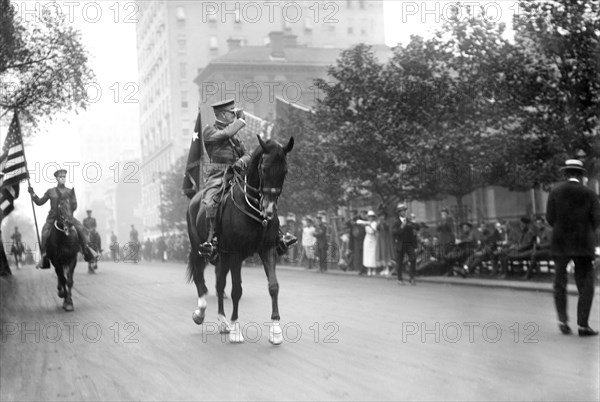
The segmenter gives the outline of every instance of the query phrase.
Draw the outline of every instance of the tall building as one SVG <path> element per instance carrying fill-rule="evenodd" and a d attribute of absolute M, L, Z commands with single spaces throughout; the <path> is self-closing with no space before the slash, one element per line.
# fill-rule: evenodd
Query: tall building
<path fill-rule="evenodd" d="M 211 60 L 228 53 L 228 40 L 239 42 L 240 46 L 264 46 L 269 44 L 268 32 L 279 31 L 296 36 L 298 42 L 313 47 L 346 48 L 357 43 L 384 44 L 383 0 L 355 0 L 322 2 L 304 1 L 259 2 L 253 1 L 218 2 L 212 1 L 175 1 L 153 0 L 149 1 L 137 1 L 137 40 L 140 110 L 140 131 L 142 150 L 141 161 L 143 228 L 144 236 L 156 237 L 159 233 L 160 173 L 167 171 L 189 146 L 199 105 L 198 88 L 194 81 L 198 74 Z"/>

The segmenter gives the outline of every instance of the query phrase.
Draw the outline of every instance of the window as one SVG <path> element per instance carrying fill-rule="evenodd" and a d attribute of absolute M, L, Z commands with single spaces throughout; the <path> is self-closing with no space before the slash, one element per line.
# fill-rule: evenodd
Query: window
<path fill-rule="evenodd" d="M 184 8 L 182 7 L 177 7 L 176 10 L 176 14 L 177 20 L 181 22 L 181 21 L 185 21 L 185 15 Z"/>
<path fill-rule="evenodd" d="M 211 50 L 218 49 L 218 38 L 215 36 L 210 36 L 209 41 L 209 47 Z"/>
<path fill-rule="evenodd" d="M 359 8 L 361 9 L 365 9 L 365 4 L 364 0 L 359 0 Z"/>
<path fill-rule="evenodd" d="M 187 137 L 186 138 L 190 136 L 190 132 L 189 128 L 184 128 L 183 127 L 182 132 L 183 137 Z"/>
<path fill-rule="evenodd" d="M 304 28 L 305 32 L 312 32 L 313 27 L 312 26 L 312 22 L 311 17 L 305 17 L 304 22 Z"/>
<path fill-rule="evenodd" d="M 348 10 L 349 9 L 353 8 L 352 7 L 352 0 L 347 0 L 346 2 Z"/>
<path fill-rule="evenodd" d="M 348 30 L 347 31 L 349 35 L 353 35 L 354 34 L 353 27 L 348 27 Z"/>
<path fill-rule="evenodd" d="M 238 5 L 235 11 L 235 18 L 234 22 L 237 24 L 240 24 L 241 22 L 241 12 Z"/>
<path fill-rule="evenodd" d="M 188 95 L 187 91 L 182 91 L 181 94 L 181 107 L 184 108 L 188 108 Z"/>
<path fill-rule="evenodd" d="M 185 52 L 186 48 L 186 38 L 184 35 L 180 35 L 178 38 L 177 43 L 178 41 L 178 48 L 180 53 Z"/>

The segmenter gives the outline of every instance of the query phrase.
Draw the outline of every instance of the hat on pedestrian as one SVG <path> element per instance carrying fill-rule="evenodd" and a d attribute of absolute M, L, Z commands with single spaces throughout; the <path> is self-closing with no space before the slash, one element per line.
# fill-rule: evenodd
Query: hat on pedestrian
<path fill-rule="evenodd" d="M 444 213 L 449 214 L 449 212 L 447 208 L 443 208 L 440 212 L 446 212 Z"/>
<path fill-rule="evenodd" d="M 377 216 L 374 211 L 370 210 L 369 210 L 367 214 L 367 217 L 377 217 Z"/>
<path fill-rule="evenodd" d="M 472 230 L 472 226 L 473 227 L 471 223 L 467 222 L 462 222 L 460 226 L 462 227 L 464 226 L 468 226 L 470 230 L 471 228 Z"/>
<path fill-rule="evenodd" d="M 56 177 L 57 177 L 61 174 L 62 174 L 66 175 L 67 173 L 68 172 L 64 169 L 60 169 L 58 170 L 54 173 L 55 178 Z"/>
<path fill-rule="evenodd" d="M 396 208 L 398 211 L 403 210 L 407 210 L 407 206 L 406 204 L 401 202 L 397 204 Z"/>
<path fill-rule="evenodd" d="M 229 110 L 233 111 L 234 109 L 234 99 L 230 99 L 223 101 L 212 104 L 211 107 L 213 108 L 215 115 L 216 115 L 223 111 Z"/>
<path fill-rule="evenodd" d="M 583 162 L 579 160 L 575 159 L 567 159 L 564 166 L 559 169 L 562 171 L 574 171 L 581 172 L 585 174 L 587 172 L 583 165 Z"/>
<path fill-rule="evenodd" d="M 292 221 L 296 221 L 296 215 L 293 213 L 288 213 L 287 217 L 285 218 L 288 220 Z"/>
<path fill-rule="evenodd" d="M 320 216 L 326 216 L 327 214 L 325 210 L 320 210 L 317 215 Z"/>
<path fill-rule="evenodd" d="M 524 216 L 520 218 L 520 220 L 522 223 L 527 224 L 531 223 L 531 219 L 527 216 Z"/>
<path fill-rule="evenodd" d="M 92 210 L 91 209 L 87 209 L 86 212 L 92 212 Z"/>

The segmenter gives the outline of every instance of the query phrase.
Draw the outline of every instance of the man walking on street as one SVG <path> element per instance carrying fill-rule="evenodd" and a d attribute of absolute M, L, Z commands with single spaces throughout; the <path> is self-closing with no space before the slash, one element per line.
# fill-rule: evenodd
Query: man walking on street
<path fill-rule="evenodd" d="M 568 325 L 566 288 L 567 284 L 567 265 L 572 260 L 575 266 L 574 274 L 579 296 L 577 311 L 578 332 L 580 336 L 596 336 L 599 332 L 589 327 L 588 319 L 590 314 L 594 293 L 594 275 L 593 262 L 596 244 L 595 231 L 600 225 L 600 203 L 593 191 L 583 185 L 583 180 L 586 172 L 581 161 L 574 159 L 566 160 L 565 166 L 561 168 L 568 180 L 550 192 L 547 204 L 547 221 L 553 228 L 551 244 L 551 249 L 555 265 L 554 296 L 559 322 L 559 328 L 563 334 L 570 334 L 571 330 Z"/>
<path fill-rule="evenodd" d="M 407 255 L 410 265 L 409 278 L 409 282 L 411 285 L 415 285 L 416 264 L 416 249 L 418 241 L 414 225 L 406 216 L 407 206 L 403 203 L 399 203 L 396 208 L 398 215 L 392 227 L 392 236 L 394 240 L 396 250 L 397 276 L 397 283 L 403 285 L 404 285 L 402 274 L 404 263 L 403 265 L 404 256 Z"/>

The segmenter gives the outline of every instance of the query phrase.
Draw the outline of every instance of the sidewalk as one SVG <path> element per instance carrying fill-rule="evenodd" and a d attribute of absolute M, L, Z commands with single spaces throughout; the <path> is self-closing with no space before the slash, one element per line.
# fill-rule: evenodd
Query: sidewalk
<path fill-rule="evenodd" d="M 448 285 L 467 286 L 473 286 L 519 290 L 543 292 L 553 293 L 553 285 L 551 280 L 547 281 L 521 280 L 515 278 L 503 279 L 488 278 L 475 276 L 464 278 L 460 277 L 434 276 L 419 276 L 415 279 L 417 283 L 435 283 Z M 358 276 L 358 272 L 354 271 L 342 271 L 336 267 L 329 268 L 326 274 L 331 275 L 335 275 L 354 276 L 358 278 L 369 280 L 383 280 L 396 281 L 396 277 L 386 278 L 379 275 L 371 277 L 365 276 Z M 278 264 L 276 269 L 287 269 L 318 274 L 318 268 L 309 270 L 304 267 L 300 266 L 285 264 Z M 569 276 L 569 282 L 567 288 L 568 295 L 578 295 L 577 289 L 573 279 Z M 600 296 L 600 286 L 596 285 L 595 290 L 595 296 Z M 404 275 L 406 283 L 408 275 Z"/>

